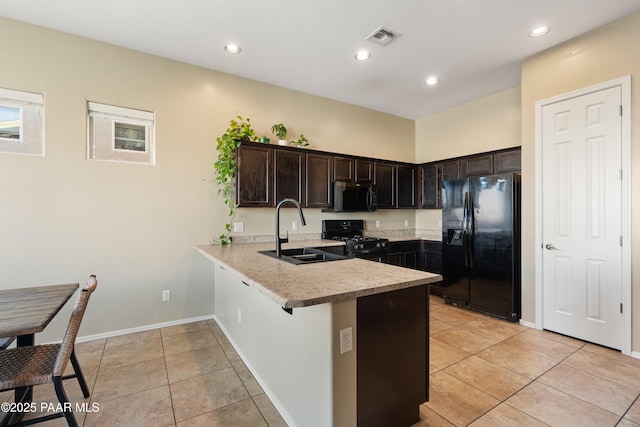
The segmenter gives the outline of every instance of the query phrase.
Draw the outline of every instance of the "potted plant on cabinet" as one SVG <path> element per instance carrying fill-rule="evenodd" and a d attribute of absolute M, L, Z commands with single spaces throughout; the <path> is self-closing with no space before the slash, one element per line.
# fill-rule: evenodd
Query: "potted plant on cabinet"
<path fill-rule="evenodd" d="M 227 245 L 233 241 L 231 234 L 232 228 L 231 224 L 235 215 L 237 206 L 234 192 L 236 168 L 236 150 L 240 147 L 241 143 L 251 141 L 256 139 L 255 132 L 250 124 L 250 120 L 239 115 L 229 122 L 229 126 L 223 134 L 216 138 L 218 155 L 217 161 L 214 163 L 215 175 L 215 182 L 219 185 L 218 193 L 223 195 L 224 203 L 229 207 L 229 221 L 225 226 L 225 232 L 216 238 L 212 239 L 212 243 L 219 243 L 223 245 Z"/>
<path fill-rule="evenodd" d="M 308 139 L 303 135 L 305 134 L 300 134 L 300 135 L 299 139 L 294 141 L 289 142 L 299 148 L 301 147 L 308 146 L 309 144 Z"/>
<path fill-rule="evenodd" d="M 277 136 L 279 140 L 278 143 L 280 145 L 287 145 L 288 143 L 286 140 L 287 130 L 285 126 L 281 123 L 277 123 L 279 124 L 274 124 L 271 128 L 272 132 Z"/>

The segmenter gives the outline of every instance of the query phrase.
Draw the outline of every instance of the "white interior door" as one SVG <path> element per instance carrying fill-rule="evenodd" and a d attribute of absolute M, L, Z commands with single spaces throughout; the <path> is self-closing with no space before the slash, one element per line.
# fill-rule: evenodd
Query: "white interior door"
<path fill-rule="evenodd" d="M 617 349 L 622 347 L 622 191 L 621 87 L 613 87 L 544 106 L 542 110 L 542 254 L 543 328 Z"/>

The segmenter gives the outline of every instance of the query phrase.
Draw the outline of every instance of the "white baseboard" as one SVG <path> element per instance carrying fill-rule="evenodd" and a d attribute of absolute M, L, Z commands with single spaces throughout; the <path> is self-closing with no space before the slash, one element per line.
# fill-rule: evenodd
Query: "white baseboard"
<path fill-rule="evenodd" d="M 107 332 L 105 333 L 84 336 L 76 338 L 76 343 L 78 343 L 107 338 L 123 335 L 167 327 L 200 321 L 205 320 L 213 319 L 214 315 L 207 315 L 184 319 L 147 325 L 126 329 Z"/>
<path fill-rule="evenodd" d="M 536 327 L 535 323 L 530 322 L 520 319 L 519 324 L 520 322 L 520 325 L 535 329 L 536 329 Z"/>

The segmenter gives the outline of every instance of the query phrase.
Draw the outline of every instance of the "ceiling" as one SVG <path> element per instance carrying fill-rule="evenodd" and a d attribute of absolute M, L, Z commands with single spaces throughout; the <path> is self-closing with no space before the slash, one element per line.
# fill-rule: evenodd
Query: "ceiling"
<path fill-rule="evenodd" d="M 418 119 L 496 92 L 519 85 L 521 59 L 640 10 L 640 0 L 263 0 L 108 0 L 0 0 L 0 14 L 6 17 L 74 34 L 128 48 L 411 119 Z M 382 26 L 401 35 L 385 47 L 379 46 L 364 39 Z M 550 24 L 551 30 L 545 37 L 529 38 L 527 32 L 539 24 Z M 373 54 L 369 61 L 357 62 L 354 57 L 357 51 L 366 48 Z M 222 47 L 229 43 L 240 44 L 242 52 L 236 55 L 227 54 Z M 426 86 L 425 78 L 435 74 L 441 79 L 437 86 Z"/>

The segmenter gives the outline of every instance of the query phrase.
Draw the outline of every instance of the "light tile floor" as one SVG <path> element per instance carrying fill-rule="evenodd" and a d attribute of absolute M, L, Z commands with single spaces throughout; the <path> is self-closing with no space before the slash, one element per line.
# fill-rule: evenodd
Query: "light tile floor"
<path fill-rule="evenodd" d="M 619 352 L 554 333 L 529 328 L 444 304 L 441 297 L 432 296 L 430 310 L 430 400 L 420 407 L 421 421 L 412 427 L 439 426 L 563 426 L 640 426 L 640 360 L 625 356 Z"/>
<path fill-rule="evenodd" d="M 420 406 L 421 420 L 412 427 L 456 426 L 640 426 L 640 361 L 611 350 L 553 333 L 533 329 L 443 304 L 442 298 L 431 296 L 430 351 L 430 401 Z M 99 412 L 80 411 L 76 414 L 81 426 L 221 426 L 228 427 L 285 426 L 284 421 L 214 321 L 203 321 L 78 344 L 76 350 L 92 393 L 91 399 L 83 400 L 75 379 L 65 382 L 72 402 L 98 403 Z M 51 384 L 34 388 L 34 402 L 56 402 Z M 67 425 L 62 418 L 42 425 L 55 427 Z M 0 393 L 0 401 L 11 400 L 11 393 Z"/>
<path fill-rule="evenodd" d="M 89 399 L 84 399 L 75 379 L 64 381 L 71 402 L 85 402 L 90 408 L 93 402 L 98 404 L 97 411 L 81 411 L 76 413 L 77 420 L 82 426 L 165 427 L 207 426 L 234 427 L 280 427 L 286 424 L 215 322 L 209 320 L 82 343 L 76 345 L 76 351 L 92 395 Z M 41 402 L 58 403 L 51 384 L 34 386 L 34 401 L 39 410 Z M 50 427 L 67 426 L 65 419 L 58 419 L 41 425 Z M 0 403 L 12 399 L 12 393 L 0 393 Z"/>

